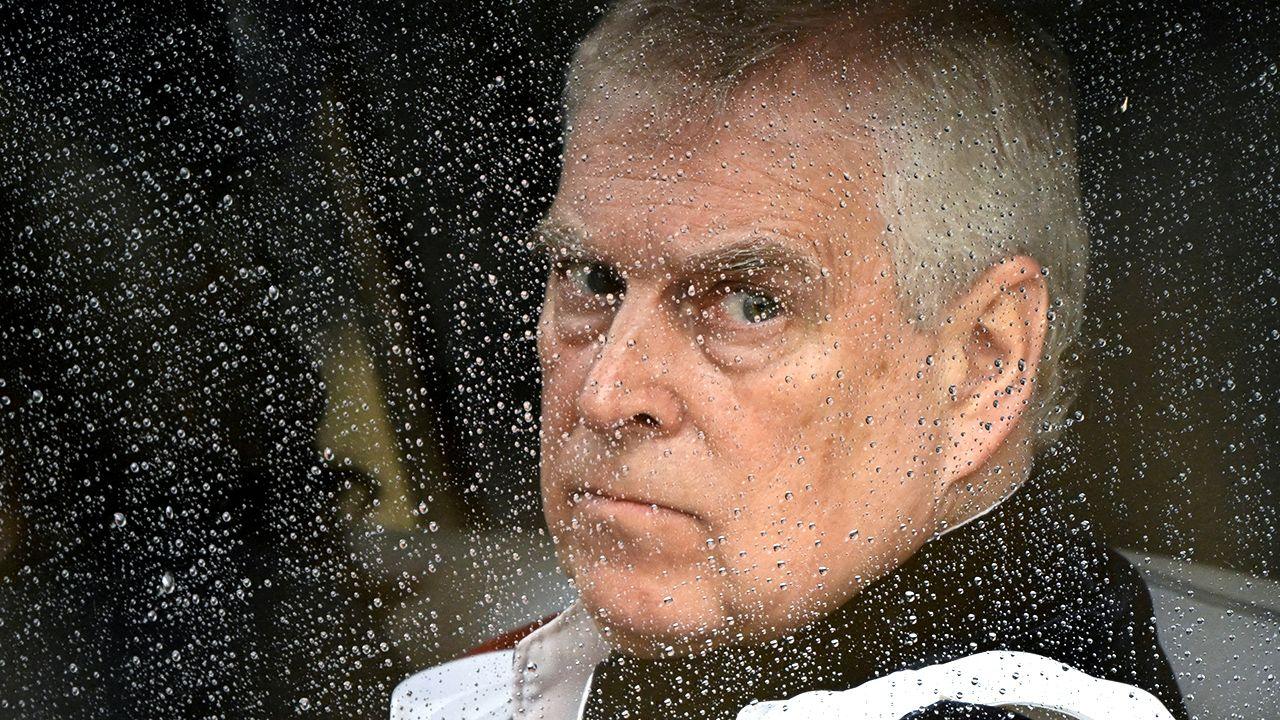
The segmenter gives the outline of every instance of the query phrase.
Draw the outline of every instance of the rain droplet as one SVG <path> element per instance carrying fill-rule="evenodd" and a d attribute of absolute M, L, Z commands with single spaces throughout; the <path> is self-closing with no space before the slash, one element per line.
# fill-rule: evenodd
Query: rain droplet
<path fill-rule="evenodd" d="M 124 513 L 117 512 L 113 514 L 112 521 L 113 527 L 120 528 L 126 526 L 127 519 Z"/>
<path fill-rule="evenodd" d="M 33 390 L 31 398 L 33 404 L 38 404 L 42 402 L 44 398 L 42 391 L 38 390 Z"/>
<path fill-rule="evenodd" d="M 279 291 L 277 287 L 272 285 L 267 288 L 267 295 L 270 300 L 274 300 L 278 299 L 279 295 Z"/>
<path fill-rule="evenodd" d="M 166 570 L 162 575 L 160 579 L 161 588 L 160 589 L 162 595 L 166 595 L 172 593 L 176 587 L 176 581 L 172 573 Z"/>

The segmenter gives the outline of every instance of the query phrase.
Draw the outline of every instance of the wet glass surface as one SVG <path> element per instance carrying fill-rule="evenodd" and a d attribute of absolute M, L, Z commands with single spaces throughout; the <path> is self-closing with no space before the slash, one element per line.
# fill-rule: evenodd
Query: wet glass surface
<path fill-rule="evenodd" d="M 880 168 L 883 133 L 850 156 L 807 126 L 830 87 L 780 72 L 718 105 L 707 105 L 694 80 L 642 64 L 577 82 L 575 114 L 563 107 L 566 67 L 608 8 L 588 2 L 313 4 L 248 2 L 185 5 L 0 3 L 0 621 L 0 717 L 387 717 L 395 685 L 497 635 L 558 612 L 585 591 L 621 619 L 632 597 L 665 632 L 647 635 L 617 619 L 615 642 L 655 637 L 680 658 L 715 634 L 693 607 L 713 596 L 762 639 L 819 618 L 813 637 L 850 637 L 849 617 L 889 618 L 887 606 L 855 607 L 849 598 L 902 562 L 919 582 L 958 572 L 982 553 L 916 555 L 924 540 L 995 503 L 1002 491 L 981 481 L 943 515 L 921 485 L 945 454 L 962 489 L 988 456 L 943 441 L 946 413 L 920 398 L 987 378 L 950 361 L 961 356 L 1024 389 L 1018 344 L 999 331 L 1039 317 L 1079 335 L 1052 351 L 1066 390 L 1043 407 L 994 381 L 1012 408 L 1038 408 L 1053 431 L 1020 441 L 1046 494 L 1026 514 L 1059 517 L 1039 536 L 1006 506 L 982 529 L 1016 534 L 1006 547 L 1091 532 L 1135 565 L 1151 593 L 1160 643 L 1192 716 L 1217 719 L 1276 714 L 1280 481 L 1275 466 L 1279 332 L 1276 229 L 1280 200 L 1280 13 L 1260 3 L 1012 3 L 1060 48 L 1076 114 L 1073 132 L 1059 103 L 1018 144 L 990 127 L 1027 111 L 1013 91 L 988 115 L 955 117 L 952 96 L 915 106 L 868 100 L 854 126 L 900 116 L 903 138 L 957 138 L 964 178 L 920 195 L 930 171 Z M 1022 237 L 1071 234 L 1071 220 L 1047 222 L 1032 208 L 1075 202 L 1088 251 L 1051 272 L 1045 308 L 1033 308 L 1039 265 L 1018 266 L 994 280 L 986 335 L 957 334 L 951 355 L 894 334 L 948 327 L 947 313 L 886 304 L 897 277 L 954 294 L 977 284 L 936 254 L 905 266 L 882 238 L 915 237 L 928 250 L 963 232 L 1014 238 L 988 262 L 1022 256 Z M 960 201 L 960 188 L 996 188 L 1015 161 L 985 161 L 984 143 L 1070 170 L 1024 192 Z M 666 670 L 616 660 L 601 665 L 604 683 L 656 700 L 710 696 L 654 681 Z M 783 696 L 867 674 L 839 655 L 804 659 Z M 729 660 L 760 674 L 792 656 L 773 648 L 768 662 L 712 655 L 691 680 L 721 689 Z M 700 22 L 751 42 L 746 6 L 720 7 Z M 909 31 L 870 36 L 851 68 L 867 74 Z M 592 576 L 585 565 L 607 555 L 620 567 L 655 562 L 653 575 Z M 965 598 L 997 606 L 1011 586 L 988 574 Z M 959 640 L 964 622 L 949 618 L 919 636 Z M 1075 271 L 1084 284 L 1071 312 L 1055 302 Z M 944 23 L 931 36 L 939 54 L 962 45 Z M 1106 595 L 1070 585 L 1058 608 Z M 1028 560 L 1024 592 L 1054 573 Z M 996 67 L 959 58 L 955 79 Z M 921 600 L 943 616 L 960 606 L 936 597 Z M 911 225 L 913 217 L 941 210 L 940 226 Z M 892 392 L 894 371 L 923 384 Z M 896 603 L 908 625 L 929 615 Z M 735 230 L 756 244 L 722 248 Z M 951 537 L 988 538 L 968 524 Z M 892 177 L 906 195 L 879 195 Z M 612 713 L 598 693 L 590 712 Z"/>

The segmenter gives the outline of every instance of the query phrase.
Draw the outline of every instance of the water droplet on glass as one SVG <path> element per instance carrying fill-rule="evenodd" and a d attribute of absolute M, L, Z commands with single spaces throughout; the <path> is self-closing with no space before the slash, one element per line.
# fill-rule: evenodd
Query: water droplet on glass
<path fill-rule="evenodd" d="M 113 527 L 120 528 L 126 526 L 127 519 L 124 513 L 117 512 L 113 514 L 112 523 Z"/>
<path fill-rule="evenodd" d="M 160 578 L 160 590 L 162 595 L 166 595 L 172 593 L 176 587 L 176 581 L 172 573 L 168 571 L 165 571 Z"/>

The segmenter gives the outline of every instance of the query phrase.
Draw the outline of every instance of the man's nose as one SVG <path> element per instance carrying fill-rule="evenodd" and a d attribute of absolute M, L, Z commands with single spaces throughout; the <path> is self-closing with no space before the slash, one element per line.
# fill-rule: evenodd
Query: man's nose
<path fill-rule="evenodd" d="M 673 330 L 661 321 L 658 310 L 628 297 L 613 319 L 609 331 L 578 396 L 578 410 L 584 424 L 598 431 L 612 434 L 641 431 L 671 434 L 677 430 L 686 411 L 680 398 L 669 385 L 674 337 Z"/>

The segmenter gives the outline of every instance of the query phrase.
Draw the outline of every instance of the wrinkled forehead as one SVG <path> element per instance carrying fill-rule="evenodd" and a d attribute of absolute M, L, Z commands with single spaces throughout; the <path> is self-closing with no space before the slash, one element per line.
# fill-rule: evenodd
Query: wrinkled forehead
<path fill-rule="evenodd" d="M 775 72 L 742 82 L 728 96 L 663 96 L 638 90 L 590 95 L 571 120 L 559 191 L 544 227 L 640 261 L 704 249 L 706 244 L 764 236 L 784 238 L 810 252 L 825 266 L 883 225 L 876 202 L 881 188 L 880 159 L 854 114 L 863 108 L 832 101 L 830 84 L 814 82 L 803 66 L 780 64 Z"/>

